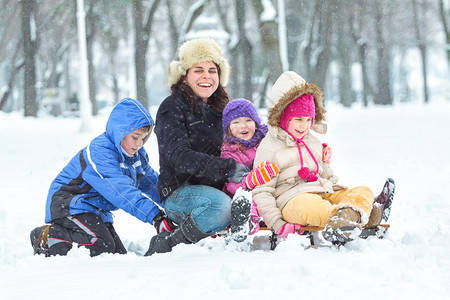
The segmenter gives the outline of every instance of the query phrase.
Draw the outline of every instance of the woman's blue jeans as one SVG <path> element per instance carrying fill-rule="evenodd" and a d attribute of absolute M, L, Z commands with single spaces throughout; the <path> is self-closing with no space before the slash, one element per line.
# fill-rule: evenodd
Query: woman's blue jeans
<path fill-rule="evenodd" d="M 164 205 L 166 213 L 170 219 L 179 224 L 187 215 L 191 214 L 198 227 L 204 232 L 212 235 L 225 229 L 229 226 L 231 214 L 231 198 L 223 192 L 213 187 L 202 185 L 188 185 L 181 187 L 175 191 L 164 201 Z"/>

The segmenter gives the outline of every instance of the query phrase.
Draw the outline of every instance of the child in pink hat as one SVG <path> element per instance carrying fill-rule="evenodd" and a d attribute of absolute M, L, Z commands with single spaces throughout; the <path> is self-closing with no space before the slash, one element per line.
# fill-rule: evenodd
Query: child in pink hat
<path fill-rule="evenodd" d="M 307 82 L 295 72 L 289 71 L 282 74 L 274 84 L 270 97 L 268 121 L 269 129 L 267 135 L 261 142 L 256 152 L 254 166 L 264 161 L 275 163 L 279 169 L 279 175 L 264 185 L 256 186 L 252 192 L 258 211 L 266 225 L 284 238 L 293 233 L 302 233 L 303 226 L 311 226 L 321 229 L 326 240 L 335 243 L 345 243 L 359 236 L 362 228 L 374 228 L 380 224 L 384 206 L 374 205 L 374 195 L 368 187 L 362 186 L 351 188 L 338 184 L 338 179 L 330 167 L 331 150 L 327 144 L 321 142 L 311 131 L 324 134 L 327 126 L 322 123 L 325 119 L 322 93 L 316 85 Z"/>

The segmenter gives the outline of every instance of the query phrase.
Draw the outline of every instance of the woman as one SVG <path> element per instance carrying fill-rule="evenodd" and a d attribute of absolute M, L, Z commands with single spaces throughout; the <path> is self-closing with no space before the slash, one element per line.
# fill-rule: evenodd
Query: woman
<path fill-rule="evenodd" d="M 215 40 L 204 38 L 185 42 L 179 49 L 179 61 L 173 61 L 169 67 L 169 86 L 172 94 L 162 102 L 157 113 L 155 131 L 158 140 L 160 161 L 160 173 L 158 181 L 158 189 L 167 214 L 175 222 L 180 226 L 172 232 L 163 232 L 151 238 L 150 247 L 146 254 L 170 252 L 174 246 L 180 243 L 190 244 L 223 230 L 230 224 L 231 198 L 221 191 L 225 182 L 229 181 L 240 182 L 249 171 L 244 165 L 238 164 L 232 159 L 220 158 L 220 149 L 223 141 L 222 120 L 223 109 L 229 101 L 229 97 L 224 88 L 228 81 L 230 68 Z"/>

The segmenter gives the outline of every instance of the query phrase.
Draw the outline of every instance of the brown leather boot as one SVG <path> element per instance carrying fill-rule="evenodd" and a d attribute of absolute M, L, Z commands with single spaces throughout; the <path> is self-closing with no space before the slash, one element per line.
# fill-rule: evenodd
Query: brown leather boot
<path fill-rule="evenodd" d="M 333 229 L 337 229 L 344 226 L 355 225 L 357 225 L 360 221 L 360 213 L 355 210 L 351 208 L 343 208 L 339 210 L 338 211 L 335 216 L 332 217 L 328 223 Z"/>
<path fill-rule="evenodd" d="M 43 225 L 45 226 L 38 227 L 31 231 L 30 236 L 31 243 L 34 251 L 34 254 L 44 254 L 47 258 L 49 255 L 47 243 L 48 239 L 48 233 L 51 226 L 52 225 Z"/>
<path fill-rule="evenodd" d="M 331 218 L 323 231 L 323 235 L 326 240 L 335 243 L 339 244 L 343 244 L 352 240 L 358 237 L 361 231 L 361 224 L 360 226 L 361 217 L 360 213 L 355 210 L 351 208 L 342 208 Z"/>
<path fill-rule="evenodd" d="M 382 218 L 382 206 L 378 203 L 374 203 L 372 209 L 369 219 L 368 223 L 364 227 L 368 229 L 377 227 L 381 222 Z"/>

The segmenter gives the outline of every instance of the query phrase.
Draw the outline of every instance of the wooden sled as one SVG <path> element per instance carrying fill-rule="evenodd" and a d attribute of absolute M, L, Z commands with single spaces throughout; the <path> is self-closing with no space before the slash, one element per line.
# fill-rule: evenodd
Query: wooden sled
<path fill-rule="evenodd" d="M 376 236 L 379 238 L 383 238 L 387 230 L 391 226 L 388 224 L 381 224 L 376 227 L 368 229 L 363 228 L 361 233 L 358 237 L 365 239 L 370 236 Z M 324 229 L 323 227 L 313 226 L 304 226 L 298 231 L 305 231 L 301 234 L 306 235 L 309 239 L 312 247 L 320 247 L 320 245 L 317 245 L 317 241 L 315 241 L 315 237 L 314 233 L 320 232 Z M 259 230 L 267 230 L 272 232 L 272 234 L 269 238 L 270 244 L 270 250 L 274 250 L 277 246 L 278 236 L 274 231 L 269 228 L 265 226 L 261 226 Z M 344 243 L 333 243 L 333 244 L 338 246 Z"/>

